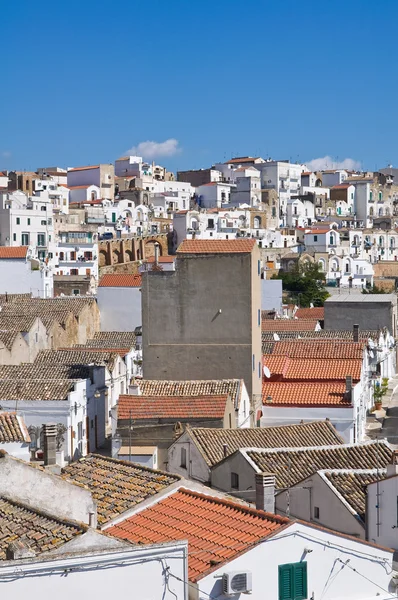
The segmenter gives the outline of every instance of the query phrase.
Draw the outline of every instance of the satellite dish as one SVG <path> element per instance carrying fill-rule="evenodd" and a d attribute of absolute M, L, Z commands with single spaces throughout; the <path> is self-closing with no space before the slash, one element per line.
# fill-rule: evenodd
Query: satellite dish
<path fill-rule="evenodd" d="M 280 338 L 277 333 L 275 333 L 274 332 L 273 337 L 275 341 L 280 341 Z"/>
<path fill-rule="evenodd" d="M 371 348 L 375 348 L 375 344 L 371 338 L 369 338 L 368 341 L 368 346 Z"/>
<path fill-rule="evenodd" d="M 269 368 L 264 365 L 263 368 L 263 372 L 265 377 L 270 378 L 271 376 L 271 374 Z"/>

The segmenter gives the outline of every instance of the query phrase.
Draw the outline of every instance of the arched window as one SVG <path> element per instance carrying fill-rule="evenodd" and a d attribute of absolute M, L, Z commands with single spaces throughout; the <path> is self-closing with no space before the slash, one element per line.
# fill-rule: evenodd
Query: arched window
<path fill-rule="evenodd" d="M 378 210 L 378 215 L 381 216 L 383 215 L 383 210 L 381 206 Z"/>
<path fill-rule="evenodd" d="M 41 206 L 41 211 L 46 211 L 46 206 Z"/>
<path fill-rule="evenodd" d="M 334 234 L 332 233 L 330 233 L 329 242 L 330 245 L 334 245 L 335 243 L 335 242 L 334 239 L 335 241 Z"/>
<path fill-rule="evenodd" d="M 261 218 L 259 216 L 255 216 L 254 219 L 254 227 L 255 229 L 259 229 L 261 226 Z"/>
<path fill-rule="evenodd" d="M 318 263 L 320 268 L 324 273 L 326 269 L 326 264 L 324 259 L 322 258 L 320 259 L 319 259 Z"/>
<path fill-rule="evenodd" d="M 369 211 L 369 215 L 372 216 L 374 215 L 374 211 L 373 207 L 370 207 Z"/>

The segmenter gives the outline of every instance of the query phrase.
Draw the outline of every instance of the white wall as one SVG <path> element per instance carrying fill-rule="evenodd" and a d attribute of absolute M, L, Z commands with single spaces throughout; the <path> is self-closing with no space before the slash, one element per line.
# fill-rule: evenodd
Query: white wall
<path fill-rule="evenodd" d="M 398 475 L 367 486 L 367 502 L 366 509 L 367 539 L 372 542 L 398 550 Z"/>
<path fill-rule="evenodd" d="M 297 424 L 302 421 L 307 422 L 323 420 L 328 417 L 332 424 L 343 438 L 348 443 L 353 441 L 353 430 L 354 410 L 352 407 L 340 408 L 334 408 L 322 407 L 318 408 L 308 407 L 303 408 L 297 407 L 283 407 L 263 405 L 262 409 L 263 415 L 261 418 L 261 427 L 267 427 L 279 425 Z"/>
<path fill-rule="evenodd" d="M 286 529 L 214 571 L 199 581 L 199 600 L 208 600 L 209 596 L 222 600 L 226 598 L 222 593 L 222 575 L 226 572 L 247 570 L 252 572 L 253 582 L 253 591 L 250 596 L 251 600 L 263 600 L 267 598 L 274 600 L 278 598 L 278 565 L 307 561 L 308 598 L 327 600 L 342 599 L 360 600 L 374 598 L 383 600 L 396 595 L 382 592 L 388 590 L 392 577 L 392 553 L 357 542 L 345 537 L 296 522 Z M 348 560 L 348 566 L 343 565 Z"/>
<path fill-rule="evenodd" d="M 30 452 L 29 443 L 23 442 L 11 442 L 7 443 L 0 443 L 0 450 L 7 452 L 7 454 L 25 461 L 30 461 Z"/>
<path fill-rule="evenodd" d="M 10 294 L 31 293 L 34 297 L 47 298 L 53 297 L 53 271 L 45 267 L 34 270 L 31 269 L 32 261 L 23 259 L 22 260 L 4 259 L 0 261 L 0 293 L 3 294 L 6 292 Z M 33 264 L 39 264 L 36 260 Z"/>
<path fill-rule="evenodd" d="M 279 312 L 281 312 L 282 306 L 282 280 L 271 280 L 261 279 L 261 310 L 271 310 L 275 309 Z"/>
<path fill-rule="evenodd" d="M 135 327 L 142 325 L 141 296 L 141 288 L 135 287 L 98 287 L 97 294 L 98 307 L 100 311 L 101 331 L 134 331 Z"/>
<path fill-rule="evenodd" d="M 95 600 L 109 600 L 109 598 L 126 596 L 138 600 L 188 600 L 187 576 L 186 543 L 177 542 L 156 546 L 132 547 L 128 550 L 115 552 L 103 551 L 96 554 L 92 552 L 70 555 L 66 558 L 57 558 L 50 560 L 20 561 L 2 561 L 0 568 L 0 594 L 3 599 L 24 600 L 28 597 L 48 599 L 67 600 L 74 598 L 95 598 Z"/>

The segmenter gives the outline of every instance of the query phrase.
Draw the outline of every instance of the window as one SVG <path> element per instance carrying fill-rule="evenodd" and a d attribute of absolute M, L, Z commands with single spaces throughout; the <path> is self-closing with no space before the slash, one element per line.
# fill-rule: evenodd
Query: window
<path fill-rule="evenodd" d="M 258 260 L 258 275 L 261 275 L 261 262 L 262 261 Z"/>
<path fill-rule="evenodd" d="M 316 235 L 312 236 L 314 237 L 314 242 L 317 242 L 318 240 L 318 236 Z"/>
<path fill-rule="evenodd" d="M 41 223 L 42 226 L 46 226 L 47 223 L 46 220 L 42 220 Z M 30 224 L 29 222 L 29 218 L 28 221 L 28 225 Z"/>
<path fill-rule="evenodd" d="M 20 223 L 20 219 L 18 216 L 16 219 L 16 224 L 19 225 Z"/>
<path fill-rule="evenodd" d="M 252 369 L 254 373 L 255 367 L 255 356 L 253 353 L 252 358 Z"/>
<path fill-rule="evenodd" d="M 214 227 L 214 219 L 208 219 L 208 226 L 206 226 L 210 229 L 213 229 Z"/>
<path fill-rule="evenodd" d="M 280 565 L 278 570 L 279 590 L 279 600 L 303 600 L 307 598 L 307 562 L 302 562 L 300 563 L 296 563 Z"/>
<path fill-rule="evenodd" d="M 76 253 L 75 251 L 71 251 L 70 254 L 70 259 L 71 261 L 75 261 L 76 259 Z"/>
<path fill-rule="evenodd" d="M 72 292 L 72 294 L 78 296 L 80 292 L 79 291 L 78 289 L 73 289 Z M 59 273 L 62 274 L 62 273 L 63 272 Z"/>
<path fill-rule="evenodd" d="M 64 259 L 64 252 L 60 252 L 59 255 L 59 260 L 63 261 Z"/>
<path fill-rule="evenodd" d="M 381 192 L 379 192 L 379 201 L 382 201 L 383 197 L 383 193 Z"/>
<path fill-rule="evenodd" d="M 84 257 L 86 261 L 91 261 L 92 259 L 92 252 L 90 251 L 85 251 L 84 253 Z"/>
<path fill-rule="evenodd" d="M 261 311 L 262 310 L 258 309 L 258 324 L 260 327 L 261 323 Z"/>
<path fill-rule="evenodd" d="M 316 507 L 315 505 L 314 510 L 314 517 L 315 519 L 319 519 L 320 518 L 320 514 L 319 507 Z"/>
<path fill-rule="evenodd" d="M 14 233 L 13 236 L 13 241 L 16 241 L 16 233 Z"/>
<path fill-rule="evenodd" d="M 37 245 L 40 246 L 44 246 L 46 245 L 45 238 L 45 234 L 41 233 L 38 233 L 37 238 Z"/>
<path fill-rule="evenodd" d="M 21 242 L 22 246 L 28 246 L 29 244 L 29 234 L 27 233 L 22 233 L 21 238 Z"/>
<path fill-rule="evenodd" d="M 239 476 L 237 473 L 231 472 L 231 489 L 235 490 L 239 490 Z"/>
<path fill-rule="evenodd" d="M 334 238 L 333 234 L 330 234 L 330 236 L 329 241 L 330 245 L 334 245 Z"/>
<path fill-rule="evenodd" d="M 272 217 L 276 217 L 276 208 L 274 207 L 272 207 Z"/>
<path fill-rule="evenodd" d="M 259 362 L 258 365 L 258 376 L 260 380 L 261 378 L 261 362 Z"/>
<path fill-rule="evenodd" d="M 70 275 L 78 275 L 78 269 L 70 269 Z"/>
<path fill-rule="evenodd" d="M 31 222 L 30 218 L 27 218 L 27 224 L 28 226 L 32 223 Z"/>
<path fill-rule="evenodd" d="M 41 211 L 46 211 L 46 206 L 41 206 Z"/>
<path fill-rule="evenodd" d="M 85 270 L 86 276 L 91 276 L 91 270 L 88 268 L 86 268 L 86 272 Z"/>
<path fill-rule="evenodd" d="M 187 452 L 186 448 L 181 448 L 180 459 L 180 467 L 186 469 L 187 467 Z"/>

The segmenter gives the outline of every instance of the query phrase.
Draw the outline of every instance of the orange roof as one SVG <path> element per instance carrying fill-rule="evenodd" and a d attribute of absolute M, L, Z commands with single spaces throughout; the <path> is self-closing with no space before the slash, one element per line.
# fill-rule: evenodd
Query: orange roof
<path fill-rule="evenodd" d="M 121 274 L 114 273 L 110 274 L 105 274 L 101 279 L 99 283 L 99 287 L 141 287 L 142 283 L 142 279 L 140 274 Z"/>
<path fill-rule="evenodd" d="M 68 172 L 80 171 L 84 170 L 95 169 L 99 168 L 99 165 L 95 165 L 93 166 L 86 166 L 69 169 Z"/>
<path fill-rule="evenodd" d="M 341 183 L 343 184 L 338 184 L 334 185 L 331 189 L 347 189 L 353 184 Z"/>
<path fill-rule="evenodd" d="M 290 523 L 288 518 L 256 510 L 234 502 L 216 498 L 181 488 L 173 494 L 127 519 L 107 529 L 105 533 L 136 543 L 162 543 L 178 540 L 188 540 L 188 576 L 191 581 L 197 581 L 214 569 L 218 569 L 220 565 L 227 562 Z"/>
<path fill-rule="evenodd" d="M 173 263 L 175 260 L 175 256 L 159 256 L 158 261 L 160 263 Z M 149 263 L 155 262 L 155 258 L 156 257 L 152 256 L 145 260 Z"/>
<path fill-rule="evenodd" d="M 307 176 L 312 174 L 313 173 L 308 171 L 307 172 L 303 172 L 302 171 L 301 176 Z"/>
<path fill-rule="evenodd" d="M 296 312 L 294 316 L 298 319 L 311 319 L 311 318 L 323 320 L 324 318 L 324 308 L 322 307 L 315 307 L 313 308 L 299 308 Z"/>
<path fill-rule="evenodd" d="M 298 381 L 309 380 L 345 380 L 346 375 L 351 375 L 354 381 L 359 381 L 362 367 L 362 359 L 345 359 L 341 360 L 337 359 L 291 358 L 285 356 L 263 355 L 263 364 L 269 368 L 271 375 L 280 375 L 285 380 L 294 380 Z"/>
<path fill-rule="evenodd" d="M 314 331 L 318 321 L 317 319 L 277 319 L 273 320 L 265 319 L 262 322 L 262 331 L 269 331 L 273 332 L 284 331 Z"/>
<path fill-rule="evenodd" d="M 364 342 L 353 342 L 336 339 L 325 339 L 318 340 L 310 339 L 297 339 L 285 340 L 273 342 L 272 354 L 266 356 L 274 359 L 278 355 L 287 356 L 291 358 L 302 358 L 333 359 L 359 359 L 363 357 L 364 347 Z"/>
<path fill-rule="evenodd" d="M 345 394 L 346 390 L 345 382 L 337 382 L 333 381 L 316 383 L 312 382 L 273 382 L 265 381 L 262 387 L 262 396 L 263 404 L 270 406 L 290 405 L 293 406 L 351 406 L 351 402 Z M 272 397 L 272 403 L 266 402 L 267 397 Z"/>
<path fill-rule="evenodd" d="M 253 249 L 256 245 L 256 241 L 253 239 L 235 239 L 231 240 L 184 240 L 179 247 L 177 251 L 178 254 L 204 254 L 227 253 L 251 253 Z"/>
<path fill-rule="evenodd" d="M 28 246 L 17 246 L 13 247 L 9 246 L 0 246 L 0 259 L 25 259 L 27 254 Z"/>
<path fill-rule="evenodd" d="M 81 189 L 86 189 L 90 187 L 94 184 L 90 184 L 88 185 L 84 185 L 72 186 L 68 186 L 70 190 Z"/>
<path fill-rule="evenodd" d="M 140 395 L 123 395 L 119 396 L 118 407 L 118 419 L 124 419 L 132 418 L 135 419 L 157 419 L 161 418 L 184 419 L 223 419 L 225 412 L 228 395 L 227 394 L 215 396 L 165 396 L 148 397 Z"/>

